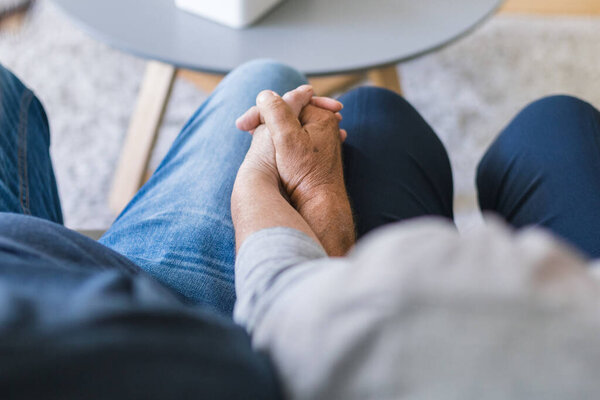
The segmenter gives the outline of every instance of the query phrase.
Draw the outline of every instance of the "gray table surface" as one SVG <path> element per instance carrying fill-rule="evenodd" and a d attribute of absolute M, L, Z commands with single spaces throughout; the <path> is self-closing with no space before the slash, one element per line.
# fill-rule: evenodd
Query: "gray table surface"
<path fill-rule="evenodd" d="M 408 60 L 445 45 L 467 33 L 495 11 L 503 0 L 286 0 L 255 25 L 242 31 L 229 28 L 177 9 L 173 0 L 54 0 L 63 10 L 93 36 L 115 47 L 142 57 L 162 61 L 179 67 L 207 72 L 226 73 L 245 62 L 257 58 L 272 58 L 286 63 L 309 75 L 324 75 L 364 70 Z"/>

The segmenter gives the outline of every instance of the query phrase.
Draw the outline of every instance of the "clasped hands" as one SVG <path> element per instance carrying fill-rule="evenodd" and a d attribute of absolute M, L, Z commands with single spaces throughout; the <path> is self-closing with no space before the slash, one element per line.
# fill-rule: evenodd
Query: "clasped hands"
<path fill-rule="evenodd" d="M 344 255 L 354 242 L 354 225 L 344 182 L 341 146 L 348 133 L 339 129 L 341 103 L 333 99 L 314 96 L 312 87 L 305 84 L 281 97 L 272 91 L 262 91 L 257 98 L 257 104 L 235 121 L 238 128 L 253 134 L 251 146 L 239 170 L 232 196 L 232 212 L 237 237 L 242 226 L 250 226 L 254 221 L 241 221 L 241 216 L 250 215 L 254 218 L 274 219 L 272 224 L 295 227 L 294 222 L 300 216 L 330 256 Z M 282 208 L 278 215 L 272 215 L 277 201 L 286 201 L 298 216 L 290 214 Z M 259 206 L 263 212 L 244 212 L 246 208 Z M 280 199 L 274 198 L 275 190 Z"/>

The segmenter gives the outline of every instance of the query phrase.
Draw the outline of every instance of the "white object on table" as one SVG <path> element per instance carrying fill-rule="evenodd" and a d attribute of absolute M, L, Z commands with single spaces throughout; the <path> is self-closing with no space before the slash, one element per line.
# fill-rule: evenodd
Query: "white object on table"
<path fill-rule="evenodd" d="M 283 0 L 175 0 L 176 5 L 183 10 L 193 13 L 220 23 L 237 29 L 249 26 Z"/>

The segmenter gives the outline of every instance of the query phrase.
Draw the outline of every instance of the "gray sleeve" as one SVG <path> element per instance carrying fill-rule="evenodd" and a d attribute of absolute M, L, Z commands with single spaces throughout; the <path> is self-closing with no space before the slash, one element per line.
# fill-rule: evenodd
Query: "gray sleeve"
<path fill-rule="evenodd" d="M 235 275 L 237 300 L 233 318 L 251 332 L 279 293 L 296 280 L 303 274 L 302 264 L 318 259 L 327 257 L 325 250 L 311 238 L 302 232 L 291 228 L 277 227 L 262 230 L 251 235 L 243 244 L 240 249 L 236 260 Z"/>

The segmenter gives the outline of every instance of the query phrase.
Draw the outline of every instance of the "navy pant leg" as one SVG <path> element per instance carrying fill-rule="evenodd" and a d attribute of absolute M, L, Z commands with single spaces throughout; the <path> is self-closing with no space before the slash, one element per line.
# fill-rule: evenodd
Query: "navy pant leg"
<path fill-rule="evenodd" d="M 421 216 L 434 215 L 453 219 L 453 181 L 450 163 L 445 148 L 432 129 L 409 103 L 400 96 L 388 90 L 371 87 L 362 87 L 349 92 L 340 98 L 344 105 L 342 127 L 348 131 L 348 138 L 343 147 L 346 184 L 353 209 L 359 237 L 382 225 Z"/>
<path fill-rule="evenodd" d="M 600 257 L 600 112 L 586 102 L 567 96 L 554 96 L 537 101 L 525 108 L 499 136 L 482 159 L 478 169 L 477 180 L 480 208 L 497 213 L 509 223 L 518 228 L 530 225 L 537 225 L 547 228 L 593 258 Z"/>

